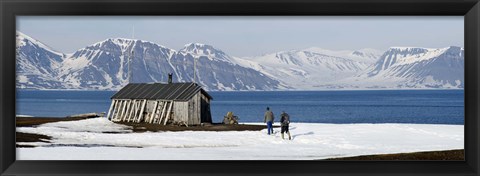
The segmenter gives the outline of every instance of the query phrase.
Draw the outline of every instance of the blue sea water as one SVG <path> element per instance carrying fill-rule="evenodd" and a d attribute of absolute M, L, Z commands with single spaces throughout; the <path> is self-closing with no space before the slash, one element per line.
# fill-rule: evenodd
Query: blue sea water
<path fill-rule="evenodd" d="M 335 123 L 405 123 L 428 124 L 464 124 L 464 90 L 356 90 L 354 91 L 266 91 L 244 92 L 209 92 L 214 99 L 211 104 L 212 117 L 214 122 L 221 122 L 225 114 L 229 111 L 240 117 L 240 122 L 263 122 L 263 115 L 267 106 L 271 108 L 276 116 L 278 122 L 281 111 L 286 111 L 290 116 L 292 122 Z M 62 117 L 75 114 L 94 112 L 107 112 L 111 102 L 110 97 L 116 92 L 110 91 L 51 91 L 17 90 L 16 114 L 29 115 L 40 117 Z"/>

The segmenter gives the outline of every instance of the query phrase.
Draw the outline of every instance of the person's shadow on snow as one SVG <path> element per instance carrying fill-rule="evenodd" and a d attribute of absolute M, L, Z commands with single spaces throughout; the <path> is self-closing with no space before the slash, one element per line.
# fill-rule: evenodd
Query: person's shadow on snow
<path fill-rule="evenodd" d="M 293 141 L 296 137 L 301 136 L 308 135 L 312 135 L 315 133 L 313 132 L 307 132 L 309 133 L 305 133 L 292 135 L 292 139 Z"/>

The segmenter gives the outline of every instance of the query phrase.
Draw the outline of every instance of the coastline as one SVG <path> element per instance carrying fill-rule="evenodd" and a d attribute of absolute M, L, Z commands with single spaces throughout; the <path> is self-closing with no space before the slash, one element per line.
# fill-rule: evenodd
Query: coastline
<path fill-rule="evenodd" d="M 157 132 L 168 131 L 172 132 L 187 131 L 258 131 L 266 129 L 266 125 L 243 124 L 239 125 L 228 125 L 217 123 L 212 124 L 208 124 L 201 126 L 167 126 L 144 123 L 138 123 L 118 122 L 118 124 L 126 125 L 132 127 L 132 131 L 140 133 L 143 132 Z M 89 119 L 89 117 L 16 117 L 16 127 L 36 127 L 36 126 L 48 123 L 60 122 L 75 121 Z M 16 132 L 16 142 L 47 142 L 52 138 L 49 136 L 37 134 Z M 31 145 L 18 145 L 17 143 L 17 147 L 36 147 Z M 274 124 L 273 128 L 279 128 L 280 126 Z"/>
<path fill-rule="evenodd" d="M 81 120 L 88 119 L 88 117 L 18 117 L 17 115 L 16 120 L 16 127 L 30 127 L 37 126 L 42 124 L 49 123 L 65 121 L 76 121 Z"/>

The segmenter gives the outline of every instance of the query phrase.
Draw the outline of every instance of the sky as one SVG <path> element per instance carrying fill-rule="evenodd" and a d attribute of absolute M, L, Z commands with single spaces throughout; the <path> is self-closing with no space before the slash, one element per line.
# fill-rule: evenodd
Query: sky
<path fill-rule="evenodd" d="M 437 48 L 452 46 L 464 47 L 464 16 L 408 16 L 403 17 L 383 16 L 345 16 L 341 17 L 337 16 L 269 16 L 264 17 L 254 16 L 235 17 L 228 16 L 89 16 L 17 16 L 17 30 L 51 47 L 57 51 L 65 53 L 72 53 L 91 44 L 110 38 L 134 38 L 153 42 L 175 50 L 179 50 L 189 43 L 202 43 L 211 45 L 233 56 L 239 57 L 256 56 L 282 51 L 315 47 L 334 50 L 354 50 L 366 48 L 371 48 L 383 51 L 394 46 Z"/>

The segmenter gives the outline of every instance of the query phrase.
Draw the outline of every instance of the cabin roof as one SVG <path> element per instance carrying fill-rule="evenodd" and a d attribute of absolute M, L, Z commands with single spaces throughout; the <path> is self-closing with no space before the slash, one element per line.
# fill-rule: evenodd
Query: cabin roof
<path fill-rule="evenodd" d="M 213 98 L 203 89 L 198 84 L 194 83 L 171 83 L 167 84 L 161 83 L 130 83 L 124 87 L 111 97 L 111 99 L 148 99 L 152 100 L 157 99 L 169 100 L 188 101 L 196 94 L 200 91 L 211 100 Z"/>

